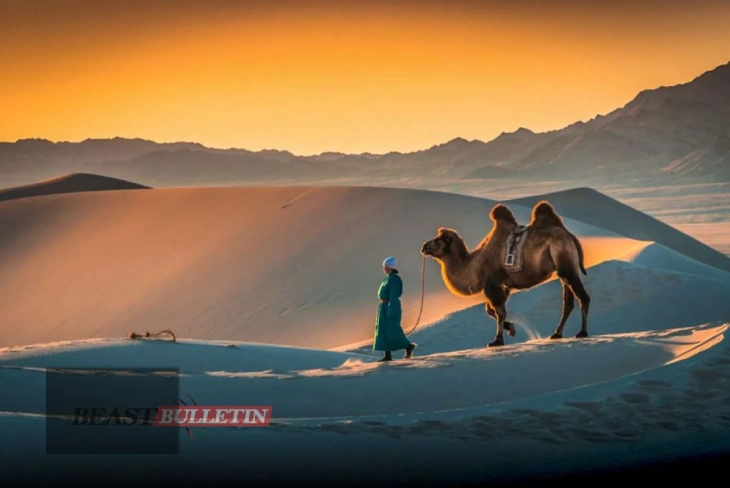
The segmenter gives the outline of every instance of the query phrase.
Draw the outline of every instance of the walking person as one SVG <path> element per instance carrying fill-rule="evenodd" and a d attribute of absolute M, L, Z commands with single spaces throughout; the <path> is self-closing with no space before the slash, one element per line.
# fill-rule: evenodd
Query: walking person
<path fill-rule="evenodd" d="M 400 298 L 403 291 L 403 284 L 397 268 L 397 260 L 393 257 L 387 257 L 382 264 L 383 270 L 386 276 L 381 283 L 378 291 L 379 303 L 375 326 L 375 335 L 373 345 L 373 350 L 384 351 L 384 357 L 378 361 L 392 361 L 392 352 L 403 349 L 405 350 L 405 359 L 412 357 L 416 344 L 410 342 L 403 331 L 401 325 L 402 311 Z"/>

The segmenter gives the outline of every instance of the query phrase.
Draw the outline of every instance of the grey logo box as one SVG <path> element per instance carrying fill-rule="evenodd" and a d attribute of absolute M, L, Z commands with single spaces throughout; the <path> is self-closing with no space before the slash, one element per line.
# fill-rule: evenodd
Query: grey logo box
<path fill-rule="evenodd" d="M 158 407 L 168 405 L 179 397 L 179 370 L 175 368 L 49 368 L 46 372 L 46 454 L 179 454 L 180 429 L 154 427 L 154 422 Z"/>

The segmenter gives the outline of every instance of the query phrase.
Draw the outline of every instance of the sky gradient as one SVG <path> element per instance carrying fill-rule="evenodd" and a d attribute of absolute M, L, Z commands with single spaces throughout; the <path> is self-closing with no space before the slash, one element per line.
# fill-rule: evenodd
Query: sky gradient
<path fill-rule="evenodd" d="M 587 1 L 337 1 L 128 0 L 124 2 L 97 0 L 2 0 L 0 10 L 0 141 L 38 137 L 53 140 L 79 141 L 88 138 L 139 137 L 160 142 L 195 141 L 211 147 L 289 150 L 298 155 L 331 151 L 380 153 L 424 149 L 456 137 L 488 140 L 523 126 L 537 132 L 555 129 L 621 107 L 643 89 L 688 82 L 696 76 L 730 60 L 730 8 L 727 1 L 682 2 L 649 0 L 597 2 Z"/>

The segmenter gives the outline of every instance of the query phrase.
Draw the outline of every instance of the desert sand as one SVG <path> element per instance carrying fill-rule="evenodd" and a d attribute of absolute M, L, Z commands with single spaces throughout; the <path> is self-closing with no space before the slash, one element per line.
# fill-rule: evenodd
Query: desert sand
<path fill-rule="evenodd" d="M 85 456 L 49 456 L 44 453 L 45 374 L 57 368 L 179 367 L 180 389 L 211 405 L 264 404 L 273 406 L 271 427 L 249 429 L 209 428 L 191 438 L 180 428 L 180 454 L 155 460 L 135 456 L 136 466 L 152 474 L 164 470 L 189 479 L 211 469 L 252 480 L 311 479 L 377 485 L 379 480 L 406 481 L 415 472 L 435 482 L 480 475 L 496 481 L 548 471 L 552 473 L 599 468 L 622 460 L 665 458 L 689 450 L 729 449 L 730 347 L 725 337 L 730 323 L 730 259 L 670 227 L 648 226 L 646 215 L 620 207 L 593 190 L 574 192 L 569 200 L 548 194 L 584 247 L 588 274 L 583 278 L 593 299 L 587 340 L 546 341 L 560 317 L 560 285 L 554 280 L 512 296 L 507 307 L 518 332 L 502 349 L 485 348 L 496 328 L 479 299 L 451 297 L 444 286 L 436 262 L 426 261 L 425 305 L 421 324 L 410 338 L 418 344 L 414 360 L 376 363 L 370 349 L 383 257 L 397 255 L 405 285 L 403 325 L 407 332 L 416 321 L 420 296 L 420 245 L 441 226 L 454 227 L 474 247 L 492 226 L 487 214 L 496 201 L 440 192 L 387 188 L 327 187 L 178 188 L 81 192 L 16 199 L 0 203 L 0 314 L 0 390 L 22 392 L 0 398 L 0 432 L 17 447 L 0 455 L 8 473 L 30 479 L 29 465 L 43 466 L 45 475 L 68 476 L 88 465 Z M 171 328 L 179 341 L 128 339 L 127 333 Z M 94 458 L 94 468 L 124 479 L 125 468 L 111 456 Z M 519 220 L 527 224 L 531 206 L 507 202 Z M 580 314 L 574 313 L 565 329 L 568 338 L 578 331 Z M 587 212 L 602 205 L 600 214 Z"/>
<path fill-rule="evenodd" d="M 407 330 L 415 325 L 420 303 L 420 245 L 442 225 L 458 229 L 470 245 L 476 245 L 492 226 L 488 214 L 495 201 L 429 191 L 354 187 L 255 187 L 247 188 L 176 188 L 149 190 L 85 192 L 6 201 L 0 207 L 0 220 L 5 230 L 0 238 L 0 309 L 4 310 L 0 328 L 0 347 L 51 341 L 127 335 L 130 331 L 172 329 L 182 337 L 249 341 L 327 349 L 371 338 L 383 257 L 398 256 L 405 285 L 403 323 Z M 702 276 L 726 276 L 724 272 L 692 262 L 715 256 L 700 242 L 679 259 L 667 246 L 685 237 L 681 232 L 660 236 L 655 243 L 630 239 L 592 225 L 567 219 L 567 225 L 583 239 L 588 267 L 613 259 L 642 259 L 634 256 L 640 249 L 653 250 L 675 270 L 685 272 L 687 259 Z M 443 285 L 437 263 L 426 262 L 426 291 L 422 319 L 424 324 L 471 305 L 479 305 L 482 300 L 452 297 Z M 522 222 L 529 220 L 530 207 L 511 206 Z M 484 319 L 484 342 L 492 332 L 493 322 Z M 593 203 L 577 201 L 579 208 Z"/>

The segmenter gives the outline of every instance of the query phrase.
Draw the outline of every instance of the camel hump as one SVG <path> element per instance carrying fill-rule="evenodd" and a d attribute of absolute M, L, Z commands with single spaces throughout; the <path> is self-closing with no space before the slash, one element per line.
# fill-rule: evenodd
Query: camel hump
<path fill-rule="evenodd" d="M 493 208 L 490 213 L 490 219 L 495 222 L 500 221 L 505 221 L 517 224 L 517 221 L 512 212 L 506 205 L 500 204 L 496 204 Z"/>
<path fill-rule="evenodd" d="M 541 227 L 563 226 L 562 218 L 558 215 L 553 206 L 548 201 L 541 201 L 535 205 L 532 212 L 531 222 L 530 226 Z"/>

